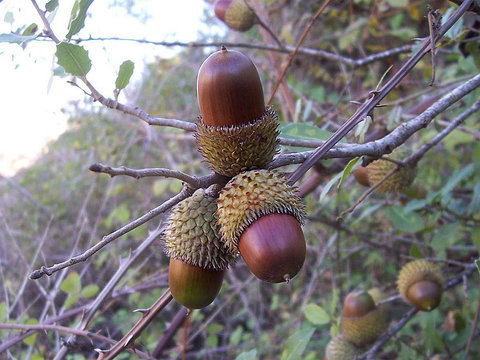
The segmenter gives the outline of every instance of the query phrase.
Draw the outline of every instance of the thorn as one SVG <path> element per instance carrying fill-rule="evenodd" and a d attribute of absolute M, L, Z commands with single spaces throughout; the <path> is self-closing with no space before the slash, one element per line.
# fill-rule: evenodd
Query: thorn
<path fill-rule="evenodd" d="M 124 344 L 123 345 L 124 348 L 126 348 L 130 346 L 130 342 L 135 338 L 133 337 L 135 336 L 131 335 L 128 337 L 127 338 Z"/>
<path fill-rule="evenodd" d="M 134 312 L 138 312 L 142 313 L 142 315 L 147 313 L 151 310 L 147 308 L 148 309 L 136 309 L 132 311 L 132 312 L 136 313 Z"/>

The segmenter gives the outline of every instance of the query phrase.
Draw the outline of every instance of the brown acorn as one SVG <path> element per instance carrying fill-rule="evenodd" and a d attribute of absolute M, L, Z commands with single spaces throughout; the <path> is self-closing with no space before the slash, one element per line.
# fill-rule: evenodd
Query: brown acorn
<path fill-rule="evenodd" d="M 164 247 L 165 251 L 170 258 L 169 269 L 169 284 L 172 294 L 176 301 L 190 309 L 206 307 L 215 299 L 221 287 L 223 276 L 230 262 L 232 262 L 236 254 L 229 251 L 219 239 L 216 211 L 216 199 L 208 195 L 204 189 L 199 189 L 190 197 L 177 204 L 170 215 L 167 225 L 163 233 Z"/>
<path fill-rule="evenodd" d="M 363 166 L 358 166 L 353 172 L 353 174 L 356 180 L 359 184 L 364 186 L 369 187 L 370 185 L 368 178 L 367 172 L 367 168 Z"/>
<path fill-rule="evenodd" d="M 378 337 L 386 328 L 386 323 L 383 311 L 376 306 L 372 297 L 366 291 L 361 291 L 348 294 L 344 301 L 340 327 L 342 333 L 346 340 L 360 347 L 375 341 Z"/>
<path fill-rule="evenodd" d="M 234 30 L 241 31 L 246 31 L 250 29 L 255 23 L 255 14 L 248 6 L 245 2 L 245 0 L 217 0 L 214 5 L 214 12 L 216 17 L 223 21 L 228 27 Z"/>
<path fill-rule="evenodd" d="M 298 273 L 304 263 L 306 251 L 305 239 L 300 225 L 305 217 L 304 205 L 295 193 L 295 188 L 287 184 L 285 178 L 271 170 L 253 170 L 241 173 L 230 180 L 220 193 L 217 201 L 220 230 L 225 245 L 232 252 L 238 251 L 251 271 L 261 280 L 275 283 L 288 281 Z"/>
<path fill-rule="evenodd" d="M 430 311 L 434 309 L 440 304 L 444 286 L 444 277 L 439 267 L 435 264 L 427 260 L 419 259 L 410 262 L 403 266 L 398 276 L 397 283 L 399 292 L 403 299 L 418 309 L 424 311 Z"/>
<path fill-rule="evenodd" d="M 197 131 L 195 135 L 200 152 L 213 171 L 226 176 L 234 176 L 242 171 L 266 167 L 276 153 L 278 130 L 277 114 L 269 107 L 265 108 L 262 85 L 256 67 L 249 58 L 240 52 L 228 50 L 224 47 L 219 51 L 214 53 L 207 58 L 199 69 L 197 84 L 198 101 L 201 117 L 197 123 Z"/>

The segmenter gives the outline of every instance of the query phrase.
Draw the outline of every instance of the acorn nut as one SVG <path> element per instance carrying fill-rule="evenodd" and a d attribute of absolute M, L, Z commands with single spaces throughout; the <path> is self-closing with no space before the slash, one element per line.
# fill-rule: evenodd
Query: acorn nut
<path fill-rule="evenodd" d="M 434 309 L 440 304 L 444 286 L 444 277 L 439 267 L 433 263 L 423 259 L 419 259 L 410 262 L 403 266 L 398 276 L 397 283 L 399 292 L 402 298 L 408 303 L 420 310 L 425 311 L 430 311 Z"/>
<path fill-rule="evenodd" d="M 305 260 L 306 248 L 305 240 L 301 227 L 305 214 L 304 207 L 299 197 L 295 193 L 295 188 L 287 184 L 285 178 L 277 173 L 269 170 L 253 170 L 241 173 L 230 180 L 220 193 L 217 201 L 220 230 L 225 246 L 233 252 L 238 251 L 253 274 L 262 280 L 275 283 L 289 281 L 299 272 Z"/>
<path fill-rule="evenodd" d="M 169 284 L 172 294 L 176 301 L 190 309 L 201 308 L 210 304 L 216 297 L 220 289 L 225 271 L 236 255 L 223 245 L 219 238 L 219 230 L 216 223 L 218 218 L 216 214 L 216 199 L 208 195 L 204 189 L 199 189 L 190 197 L 182 201 L 175 206 L 170 215 L 163 234 L 164 250 L 170 258 L 169 269 Z"/>
<path fill-rule="evenodd" d="M 277 116 L 274 110 L 270 107 L 265 108 L 262 85 L 256 67 L 249 58 L 240 52 L 228 50 L 224 47 L 219 51 L 215 52 L 206 59 L 199 69 L 197 81 L 198 102 L 201 116 L 197 123 L 197 131 L 195 135 L 199 150 L 212 170 L 222 175 L 233 177 L 242 171 L 266 167 L 276 153 L 278 130 Z"/>
<path fill-rule="evenodd" d="M 244 0 L 217 0 L 214 5 L 214 12 L 217 18 L 221 20 L 230 28 L 234 30 L 241 31 L 246 31 L 250 29 L 255 23 L 255 16 L 254 12 L 250 9 Z"/>
<path fill-rule="evenodd" d="M 365 291 L 353 292 L 348 294 L 344 301 L 340 327 L 342 333 L 346 340 L 360 347 L 375 341 L 378 337 L 386 328 L 386 323 L 383 311 L 375 305 L 373 298 Z"/>

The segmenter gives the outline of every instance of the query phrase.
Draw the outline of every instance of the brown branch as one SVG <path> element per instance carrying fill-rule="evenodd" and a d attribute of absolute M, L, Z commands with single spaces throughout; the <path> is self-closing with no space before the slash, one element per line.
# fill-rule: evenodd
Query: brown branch
<path fill-rule="evenodd" d="M 397 73 L 392 76 L 379 91 L 372 92 L 372 96 L 363 104 L 349 120 L 345 123 L 321 146 L 315 150 L 303 164 L 298 167 L 296 171 L 291 174 L 288 181 L 291 184 L 296 183 L 319 159 L 348 133 L 369 114 L 371 113 L 380 102 L 409 72 L 423 57 L 430 49 L 430 39 L 428 38 L 422 41 L 420 48 L 400 69 Z M 448 31 L 464 13 L 469 7 L 473 0 L 465 0 L 462 4 L 452 15 L 438 31 L 436 41 Z"/>
<path fill-rule="evenodd" d="M 127 349 L 130 348 L 134 349 L 134 341 L 149 324 L 153 321 L 155 317 L 173 298 L 169 288 L 167 289 L 163 295 L 148 309 L 142 312 L 142 316 L 138 322 L 129 330 L 125 336 L 112 347 L 108 350 L 102 351 L 101 350 L 97 360 L 109 360 L 115 358 L 118 354 Z"/>
<path fill-rule="evenodd" d="M 180 193 L 133 221 L 106 236 L 99 242 L 81 254 L 73 257 L 63 262 L 54 265 L 50 267 L 43 266 L 39 269 L 34 271 L 30 274 L 30 279 L 39 279 L 45 274 L 49 276 L 60 270 L 86 260 L 112 241 L 127 233 L 155 217 L 165 212 L 175 205 L 189 196 L 189 192 L 185 189 L 180 192 Z"/>
<path fill-rule="evenodd" d="M 152 356 L 155 358 L 160 358 L 165 348 L 169 342 L 173 337 L 177 331 L 184 323 L 189 313 L 186 307 L 182 307 L 177 313 L 172 320 L 168 328 L 163 335 L 152 352 Z"/>

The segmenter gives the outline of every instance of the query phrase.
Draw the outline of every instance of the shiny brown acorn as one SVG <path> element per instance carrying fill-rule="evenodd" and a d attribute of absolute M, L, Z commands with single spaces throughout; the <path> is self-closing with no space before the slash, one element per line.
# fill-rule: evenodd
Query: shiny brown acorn
<path fill-rule="evenodd" d="M 342 333 L 346 340 L 358 346 L 363 346 L 376 340 L 381 333 L 386 329 L 386 323 L 384 313 L 381 309 L 377 307 L 373 299 L 370 294 L 364 291 L 354 292 L 348 294 L 344 301 L 340 328 Z"/>
<path fill-rule="evenodd" d="M 223 21 L 228 27 L 234 30 L 241 31 L 246 31 L 250 29 L 255 23 L 256 18 L 254 13 L 248 6 L 244 0 L 217 0 L 214 5 L 214 12 L 216 17 Z"/>
<path fill-rule="evenodd" d="M 275 283 L 289 281 L 299 272 L 304 262 L 306 253 L 306 246 L 304 236 L 300 226 L 305 216 L 304 205 L 295 193 L 295 188 L 287 184 L 285 178 L 278 173 L 268 170 L 251 170 L 240 174 L 231 179 L 219 194 L 217 211 L 222 239 L 231 252 L 238 251 L 253 274 L 262 280 Z"/>
<path fill-rule="evenodd" d="M 353 172 L 353 174 L 357 182 L 361 185 L 368 187 L 370 186 L 369 180 L 368 179 L 367 168 L 363 166 L 358 166 Z"/>
<path fill-rule="evenodd" d="M 184 200 L 175 206 L 170 215 L 163 234 L 164 248 L 166 253 L 170 258 L 168 279 L 171 292 L 175 300 L 190 309 L 201 308 L 210 304 L 215 298 L 220 290 L 225 271 L 233 260 L 236 254 L 229 251 L 219 239 L 216 213 L 217 207 L 215 198 L 208 195 L 204 189 L 199 189 L 191 197 Z"/>
<path fill-rule="evenodd" d="M 403 266 L 398 276 L 397 283 L 399 292 L 403 299 L 418 309 L 424 311 L 430 311 L 438 307 L 441 301 L 444 285 L 444 277 L 439 267 L 435 264 L 427 260 L 419 259 L 410 262 Z"/>
<path fill-rule="evenodd" d="M 265 108 L 263 89 L 256 67 L 247 56 L 237 51 L 228 50 L 223 48 L 209 56 L 200 67 L 197 80 L 197 87 L 198 101 L 201 117 L 197 123 L 196 137 L 199 150 L 212 170 L 223 175 L 232 177 L 243 171 L 266 167 L 276 153 L 278 130 L 277 114 L 269 107 Z"/>

